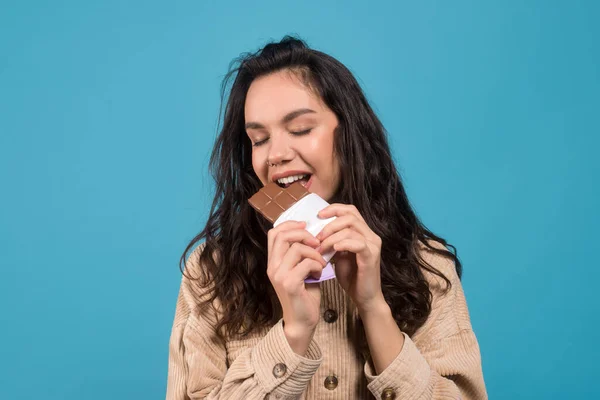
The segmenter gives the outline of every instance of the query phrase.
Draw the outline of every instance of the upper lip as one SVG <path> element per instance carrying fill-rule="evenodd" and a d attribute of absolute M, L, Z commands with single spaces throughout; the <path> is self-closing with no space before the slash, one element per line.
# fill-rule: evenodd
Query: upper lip
<path fill-rule="evenodd" d="M 276 182 L 279 179 L 286 177 L 297 175 L 310 175 L 310 173 L 306 171 L 296 170 L 289 170 L 291 171 L 287 171 L 278 173 L 272 175 L 271 180 L 272 182 Z"/>

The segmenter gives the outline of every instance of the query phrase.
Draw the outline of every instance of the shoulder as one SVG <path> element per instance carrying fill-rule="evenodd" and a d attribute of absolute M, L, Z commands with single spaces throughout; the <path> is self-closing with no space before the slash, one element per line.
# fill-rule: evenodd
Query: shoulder
<path fill-rule="evenodd" d="M 192 318 L 201 318 L 206 319 L 215 324 L 217 316 L 217 310 L 220 309 L 218 300 L 214 299 L 210 300 L 214 293 L 214 283 L 211 279 L 207 270 L 202 263 L 201 255 L 205 252 L 206 242 L 203 242 L 192 251 L 186 260 L 181 282 L 180 293 L 181 300 L 185 302 L 186 306 Z"/>
<path fill-rule="evenodd" d="M 206 242 L 202 242 L 191 251 L 185 262 L 184 276 L 189 275 L 195 277 L 201 276 L 202 271 L 202 267 L 200 261 L 200 257 L 206 247 Z"/>
<path fill-rule="evenodd" d="M 202 296 L 203 292 L 200 288 L 200 281 L 206 279 L 203 279 L 206 273 L 201 263 L 201 256 L 206 246 L 206 242 L 204 242 L 195 247 L 186 260 L 182 278 L 182 289 L 186 289 L 186 291 L 189 295 Z"/>
<path fill-rule="evenodd" d="M 415 340 L 428 342 L 442 339 L 465 330 L 471 330 L 470 319 L 461 281 L 457 273 L 453 258 L 436 252 L 421 242 L 421 249 L 420 255 L 423 260 L 446 277 L 450 283 L 450 288 L 444 279 L 433 272 L 423 269 L 423 273 L 428 283 L 431 294 L 431 312 L 426 322 L 415 334 Z M 429 240 L 429 245 L 438 250 L 449 250 L 440 242 Z"/>
<path fill-rule="evenodd" d="M 460 286 L 460 279 L 457 273 L 455 262 L 453 258 L 448 254 L 440 254 L 441 251 L 451 252 L 445 245 L 437 241 L 431 239 L 427 241 L 428 246 L 424 243 L 419 241 L 420 256 L 422 260 L 445 276 L 453 286 L 457 282 Z M 434 290 L 445 291 L 447 286 L 445 280 L 436 274 L 423 268 L 422 270 L 424 275 L 430 286 L 430 290 Z"/>

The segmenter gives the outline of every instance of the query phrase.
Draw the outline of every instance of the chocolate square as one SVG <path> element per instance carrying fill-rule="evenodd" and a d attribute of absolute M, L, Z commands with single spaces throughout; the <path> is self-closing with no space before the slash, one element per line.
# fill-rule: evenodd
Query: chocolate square
<path fill-rule="evenodd" d="M 286 210 L 290 208 L 294 204 L 309 193 L 301 183 L 297 182 L 292 183 L 288 188 L 281 188 L 278 184 L 271 182 L 262 188 L 248 200 L 250 205 L 254 208 L 272 223 Z"/>

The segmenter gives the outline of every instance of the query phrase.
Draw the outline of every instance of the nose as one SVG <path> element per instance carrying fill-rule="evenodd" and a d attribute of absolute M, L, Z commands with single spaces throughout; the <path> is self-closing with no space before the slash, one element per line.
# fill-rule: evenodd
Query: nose
<path fill-rule="evenodd" d="M 289 139 L 285 133 L 276 133 L 271 135 L 270 140 L 269 139 L 270 145 L 267 161 L 271 164 L 279 164 L 290 160 L 293 156 L 293 151 L 290 145 Z"/>

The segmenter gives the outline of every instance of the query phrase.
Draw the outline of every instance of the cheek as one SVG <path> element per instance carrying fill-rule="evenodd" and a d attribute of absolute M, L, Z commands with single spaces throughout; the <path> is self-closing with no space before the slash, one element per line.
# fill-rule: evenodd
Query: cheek
<path fill-rule="evenodd" d="M 260 158 L 253 154 L 252 159 L 252 166 L 255 173 L 262 183 L 264 184 L 266 180 L 266 162 L 263 163 Z"/>
<path fill-rule="evenodd" d="M 336 163 L 334 156 L 333 142 L 330 138 L 326 137 L 316 143 L 314 147 L 314 154 L 318 156 L 318 161 L 320 166 L 324 167 L 328 170 L 330 174 L 333 173 Z"/>
<path fill-rule="evenodd" d="M 311 139 L 305 149 L 310 156 L 313 162 L 317 163 L 321 166 L 326 166 L 331 164 L 331 160 L 333 152 L 333 148 L 332 143 L 330 139 L 322 136 L 323 137 L 316 137 Z"/>
<path fill-rule="evenodd" d="M 330 143 L 329 148 L 328 146 L 330 152 L 330 156 L 327 161 L 328 165 L 329 173 L 329 178 L 331 181 L 332 186 L 332 190 L 335 192 L 338 188 L 340 180 L 340 172 L 341 174 L 339 161 L 334 154 L 333 143 Z"/>
<path fill-rule="evenodd" d="M 331 182 L 332 185 L 337 186 L 337 184 L 339 180 L 339 164 L 335 158 L 333 158 L 329 160 L 328 169 L 328 177 Z"/>

